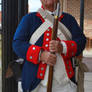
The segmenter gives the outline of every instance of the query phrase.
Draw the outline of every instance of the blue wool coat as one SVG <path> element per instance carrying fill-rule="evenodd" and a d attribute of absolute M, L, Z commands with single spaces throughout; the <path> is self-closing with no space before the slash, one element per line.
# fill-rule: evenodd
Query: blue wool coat
<path fill-rule="evenodd" d="M 18 56 L 19 57 L 23 58 L 25 61 L 23 68 L 22 75 L 22 86 L 23 90 L 33 90 L 40 82 L 42 80 L 37 78 L 37 73 L 39 65 L 40 64 L 33 64 L 32 62 L 28 62 L 26 59 L 26 54 L 31 44 L 29 42 L 30 38 L 32 35 L 36 30 L 42 23 L 42 21 L 40 17 L 38 15 L 37 17 L 37 12 L 33 12 L 35 13 L 31 13 L 24 16 L 21 21 L 20 24 L 19 24 L 14 36 L 13 41 L 13 49 L 14 51 Z M 74 17 L 69 14 L 65 13 L 63 13 L 64 17 L 61 20 L 61 21 L 69 30 L 72 35 L 72 40 L 76 42 L 77 46 L 77 51 L 76 56 L 77 56 L 82 52 L 85 47 L 86 39 L 83 33 L 83 32 L 77 23 Z M 35 44 L 36 46 L 40 46 L 41 47 L 43 43 L 43 36 L 45 35 L 42 35 L 37 41 Z M 74 76 L 70 79 L 73 81 L 74 81 Z"/>

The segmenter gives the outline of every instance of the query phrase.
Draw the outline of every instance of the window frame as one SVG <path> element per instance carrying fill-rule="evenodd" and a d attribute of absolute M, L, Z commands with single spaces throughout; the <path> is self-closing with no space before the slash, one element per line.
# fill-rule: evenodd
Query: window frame
<path fill-rule="evenodd" d="M 0 29 L 0 35 L 2 32 L 2 13 L 1 15 L 1 22 L 0 26 L 1 24 Z M 2 0 L 1 0 L 0 5 L 0 9 L 1 7 L 0 12 L 2 12 Z"/>

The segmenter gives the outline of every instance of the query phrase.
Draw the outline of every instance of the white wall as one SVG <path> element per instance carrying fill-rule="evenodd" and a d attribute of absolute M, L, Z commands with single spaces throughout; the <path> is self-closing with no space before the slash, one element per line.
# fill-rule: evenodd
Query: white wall
<path fill-rule="evenodd" d="M 29 8 L 29 12 L 34 12 L 38 10 L 38 8 L 42 7 L 41 6 L 41 4 L 40 0 L 28 0 Z"/>

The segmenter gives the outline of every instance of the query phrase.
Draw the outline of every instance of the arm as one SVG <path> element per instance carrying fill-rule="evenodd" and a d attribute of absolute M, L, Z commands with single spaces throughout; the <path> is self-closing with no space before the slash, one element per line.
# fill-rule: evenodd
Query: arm
<path fill-rule="evenodd" d="M 66 56 L 68 58 L 70 58 L 74 56 L 78 56 L 80 53 L 81 55 L 81 53 L 85 47 L 86 39 L 84 35 L 82 30 L 81 29 L 78 25 L 75 19 L 74 18 L 73 16 L 70 21 L 69 19 L 69 21 L 71 25 L 67 24 L 69 25 L 68 29 L 69 29 L 72 35 L 72 40 L 68 41 L 70 40 L 66 41 L 63 41 L 59 42 L 61 41 L 56 41 L 55 43 L 55 41 L 50 43 L 54 44 L 56 45 L 51 45 L 50 48 L 51 51 L 56 52 L 60 52 Z"/>
<path fill-rule="evenodd" d="M 32 35 L 30 30 L 32 29 L 30 29 L 32 24 L 31 23 L 30 21 L 33 21 L 31 20 L 30 19 L 31 16 L 27 15 L 23 17 L 19 25 L 18 26 L 18 27 L 15 33 L 12 46 L 13 46 L 13 49 L 18 56 L 24 59 L 26 59 L 26 60 L 35 64 L 39 63 L 39 53 L 41 49 L 41 47 L 34 45 L 33 46 L 30 42 L 29 44 L 29 40 L 31 36 Z"/>
<path fill-rule="evenodd" d="M 83 35 L 83 30 L 81 30 L 81 29 L 77 23 L 74 17 L 72 17 L 71 22 L 71 26 L 70 24 L 69 29 L 72 35 L 72 40 L 70 41 L 64 41 L 66 44 L 67 48 L 66 57 L 70 58 L 74 56 L 77 56 L 81 54 L 85 47 L 86 42 L 86 38 L 84 34 Z"/>

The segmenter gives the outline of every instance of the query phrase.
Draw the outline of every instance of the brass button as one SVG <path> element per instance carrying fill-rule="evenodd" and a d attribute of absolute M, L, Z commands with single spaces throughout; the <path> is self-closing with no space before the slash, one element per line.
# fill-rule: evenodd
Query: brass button
<path fill-rule="evenodd" d="M 47 33 L 47 37 L 48 36 L 51 34 Z"/>
<path fill-rule="evenodd" d="M 33 47 L 33 51 L 34 50 L 37 48 Z"/>
<path fill-rule="evenodd" d="M 73 42 L 72 45 L 73 46 L 74 46 Z"/>
<path fill-rule="evenodd" d="M 71 74 L 71 72 L 68 73 Z"/>
<path fill-rule="evenodd" d="M 50 31 L 50 29 L 47 30 Z"/>
<path fill-rule="evenodd" d="M 30 56 L 30 59 L 32 59 L 32 56 Z"/>
<path fill-rule="evenodd" d="M 43 75 L 41 72 L 40 74 L 41 78 Z"/>
<path fill-rule="evenodd" d="M 45 47 L 48 47 L 48 44 L 46 44 Z"/>
<path fill-rule="evenodd" d="M 49 41 L 48 37 L 46 40 L 47 41 Z"/>
<path fill-rule="evenodd" d="M 44 69 L 42 66 L 41 68 L 42 72 Z"/>

